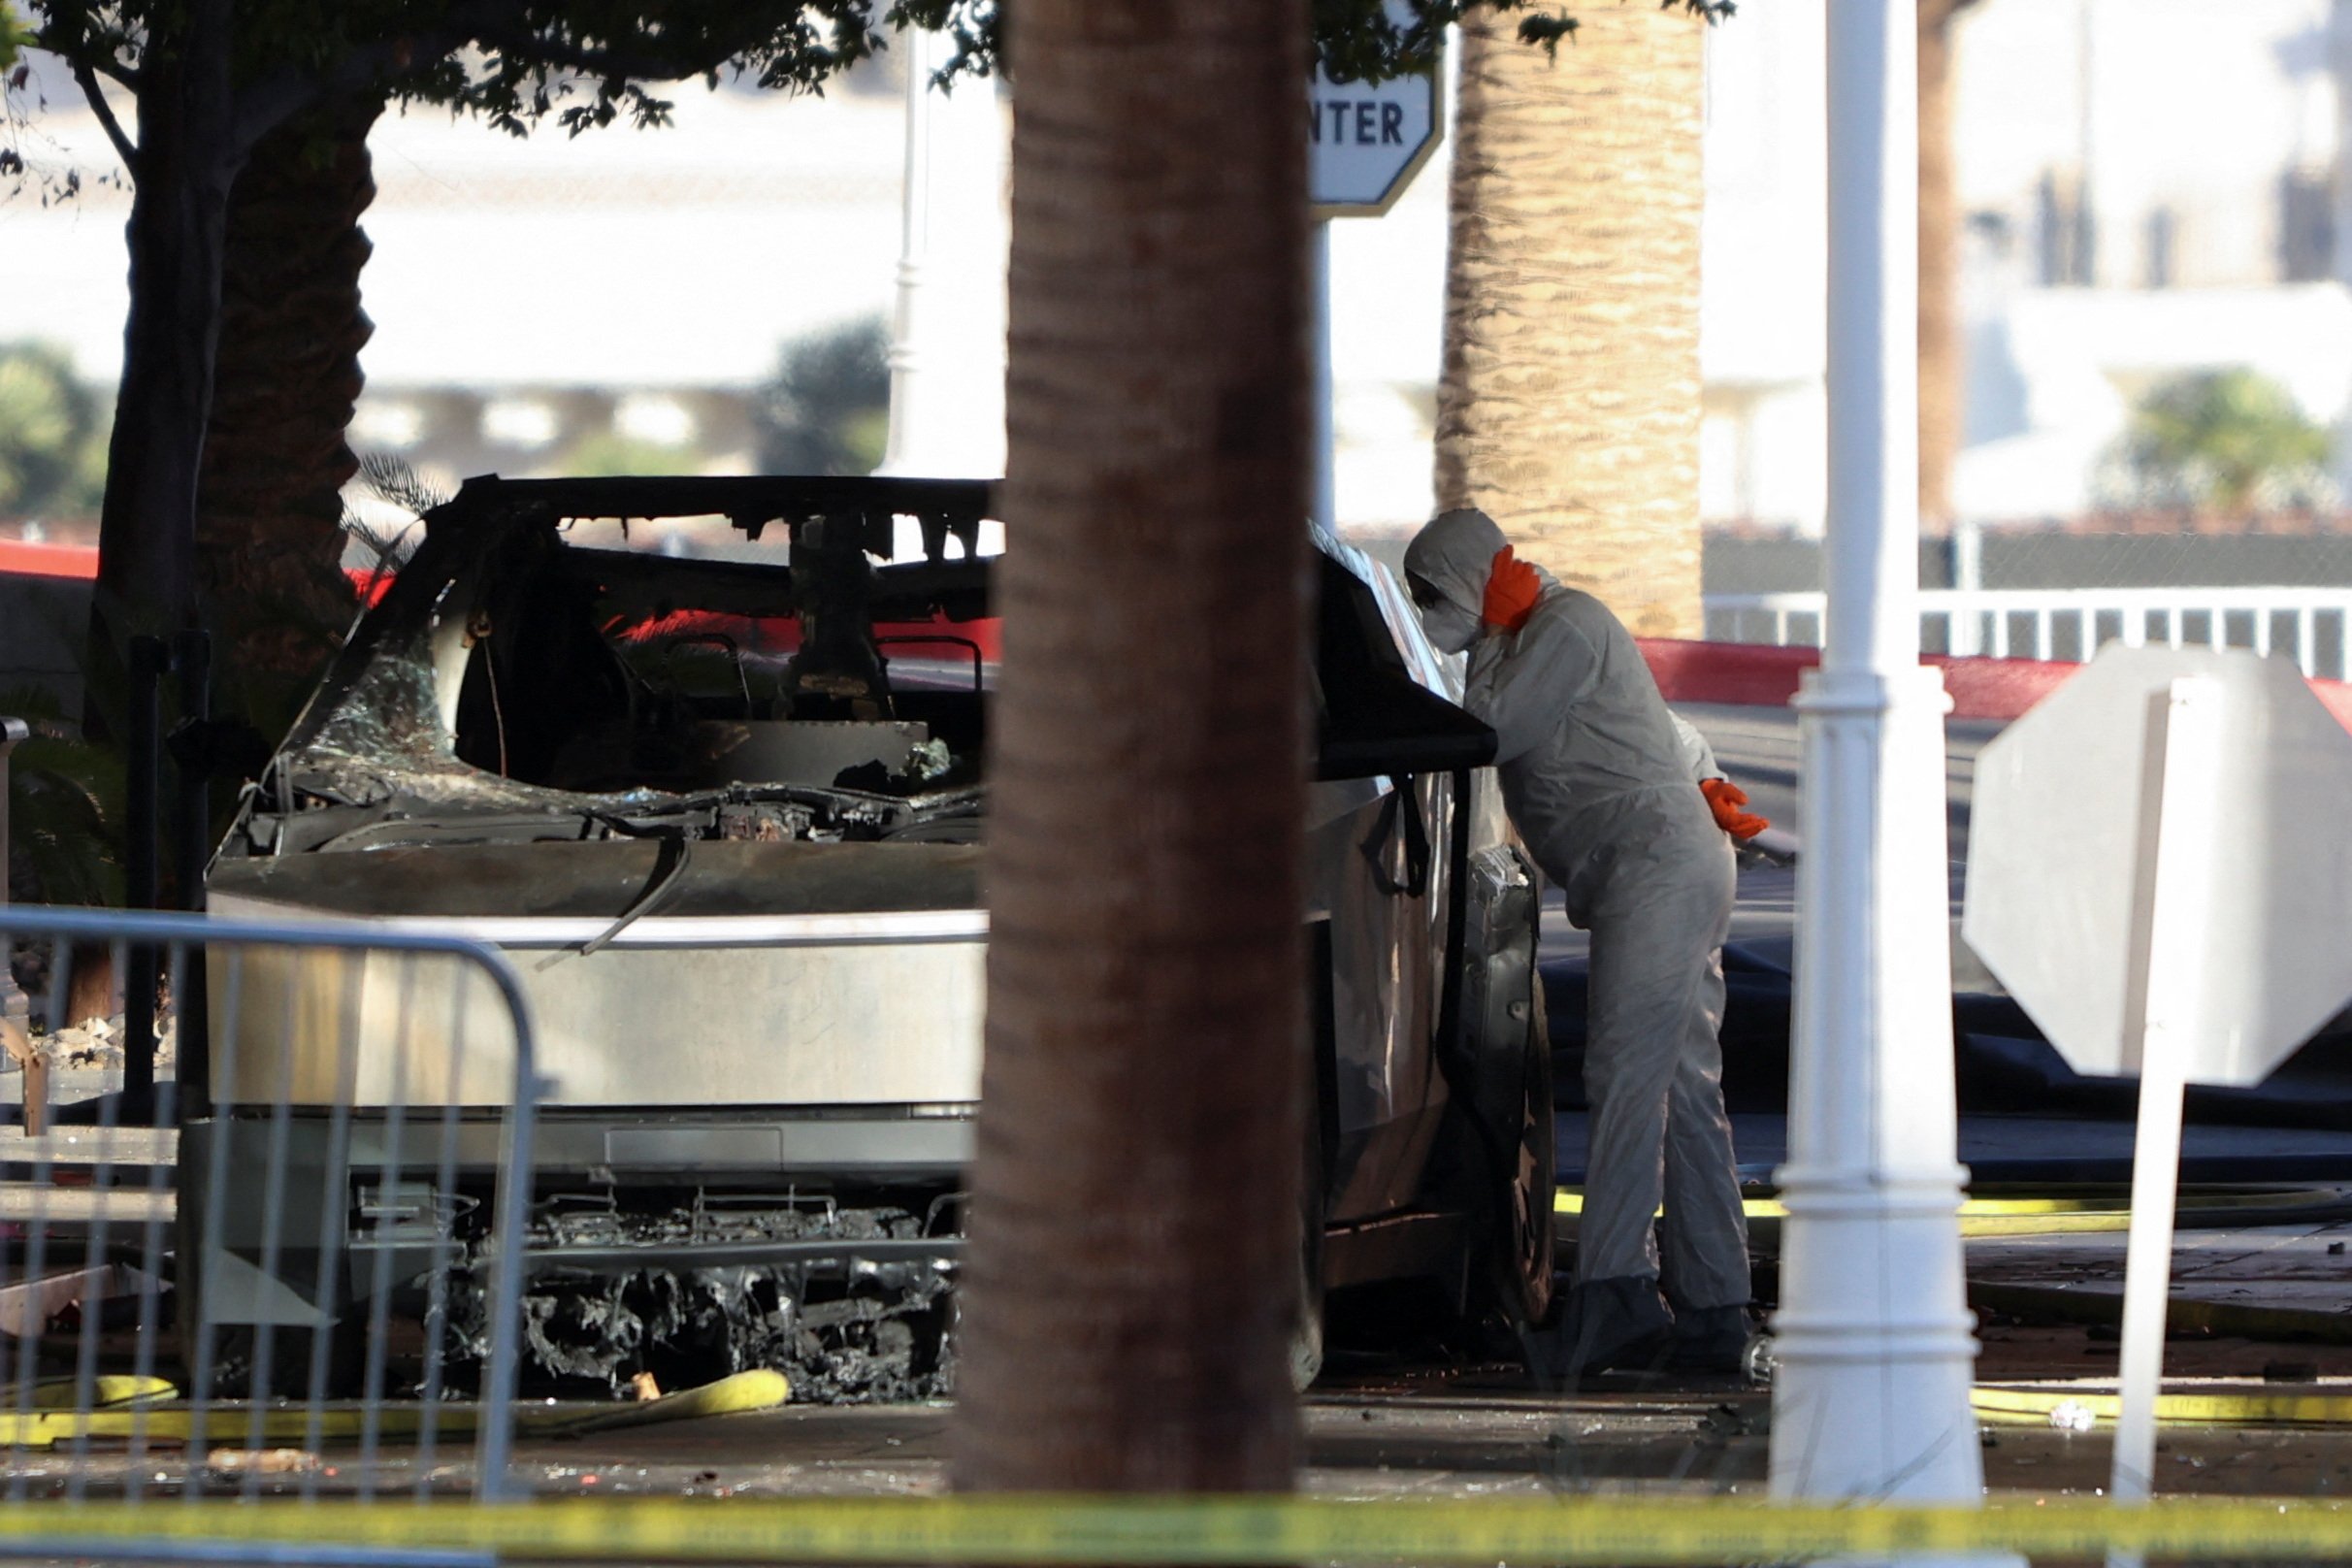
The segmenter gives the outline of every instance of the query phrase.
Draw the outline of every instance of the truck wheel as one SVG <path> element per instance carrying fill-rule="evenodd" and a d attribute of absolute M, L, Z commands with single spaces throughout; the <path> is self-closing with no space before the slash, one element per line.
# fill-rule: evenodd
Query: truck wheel
<path fill-rule="evenodd" d="M 1540 982 L 1532 986 L 1515 1128 L 1509 1124 L 1497 1128 L 1508 1168 L 1497 1170 L 1485 1265 L 1486 1298 L 1517 1327 L 1540 1324 L 1552 1310 L 1554 1260 L 1553 1211 L 1556 1184 L 1552 1058 Z"/>
<path fill-rule="evenodd" d="M 1315 1138 L 1308 1138 L 1299 1207 L 1299 1277 L 1288 1356 L 1293 1388 L 1302 1393 L 1318 1379 L 1323 1363 L 1324 1342 L 1323 1270 L 1323 1204 L 1322 1161 Z"/>

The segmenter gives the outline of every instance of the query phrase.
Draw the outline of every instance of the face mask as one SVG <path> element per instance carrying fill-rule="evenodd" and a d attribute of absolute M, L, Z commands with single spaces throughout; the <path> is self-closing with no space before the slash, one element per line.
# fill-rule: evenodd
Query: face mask
<path fill-rule="evenodd" d="M 1464 652 L 1478 640 L 1482 630 L 1480 619 L 1475 612 L 1461 608 L 1448 600 L 1421 608 L 1421 618 L 1425 634 L 1440 652 L 1451 655 Z"/>

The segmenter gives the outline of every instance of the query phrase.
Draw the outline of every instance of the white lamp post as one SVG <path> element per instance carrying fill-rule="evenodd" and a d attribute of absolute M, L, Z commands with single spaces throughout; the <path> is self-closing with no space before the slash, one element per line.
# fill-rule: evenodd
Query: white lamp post
<path fill-rule="evenodd" d="M 945 33 L 909 29 L 899 35 L 907 69 L 901 250 L 888 360 L 891 376 L 889 427 L 880 474 L 898 476 L 993 477 L 1002 465 L 1003 126 L 992 81 L 964 78 L 950 94 L 932 85 L 936 73 L 953 58 L 955 40 Z"/>
<path fill-rule="evenodd" d="M 1798 698 L 1804 742 L 1804 857 L 1799 873 L 1798 982 L 1789 1100 L 1788 1161 L 1778 1176 L 1787 1207 L 1771 1445 L 1775 1495 L 1975 1502 L 1982 1491 L 1977 1431 L 1969 1401 L 1976 1349 L 1965 1294 L 1957 1213 L 1965 1173 L 1956 1161 L 1943 716 L 1948 707 L 1939 671 L 1919 667 L 1917 627 L 1916 100 L 1914 0 L 1828 0 L 1830 495 L 1824 659 Z"/>

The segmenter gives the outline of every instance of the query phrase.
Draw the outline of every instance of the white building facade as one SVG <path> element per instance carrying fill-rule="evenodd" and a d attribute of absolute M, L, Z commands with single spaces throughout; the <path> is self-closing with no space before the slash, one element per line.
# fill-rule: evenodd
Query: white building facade
<path fill-rule="evenodd" d="M 2309 417 L 2342 430 L 2352 404 L 2352 299 L 2340 278 L 2352 259 L 2352 188 L 2342 176 L 2347 72 L 2352 72 L 2352 5 L 2343 0 L 1980 0 L 1957 21 L 1954 115 L 1968 378 L 1966 437 L 1953 486 L 1958 514 L 1982 522 L 2057 520 L 2100 504 L 2101 481 L 2137 399 L 2172 375 L 2245 367 L 2284 384 Z M 1704 504 L 1709 518 L 1814 532 L 1821 523 L 1820 231 L 1818 8 L 1779 4 L 1747 8 L 1715 35 L 1711 67 Z"/>
<path fill-rule="evenodd" d="M 2352 0 L 1979 0 L 1959 22 L 1956 118 L 1969 369 L 1968 431 L 1954 499 L 1974 521 L 2054 519 L 2085 508 L 2136 398 L 2168 374 L 2244 364 L 2281 381 L 2313 417 L 2342 428 L 2352 397 L 2352 192 L 2339 152 L 2352 104 Z M 376 129 L 365 306 L 376 324 L 354 444 L 413 459 L 444 480 L 474 472 L 543 473 L 596 434 L 691 452 L 709 471 L 741 470 L 754 460 L 749 398 L 787 343 L 843 321 L 891 315 L 899 249 L 904 112 L 895 70 L 866 66 L 818 98 L 680 87 L 674 128 L 515 139 L 432 113 L 388 116 Z M 1803 0 L 1749 5 L 1711 34 L 1703 314 L 1703 511 L 1711 522 L 1814 533 L 1824 512 L 1822 8 Z M 1447 169 L 1443 148 L 1388 215 L 1336 223 L 1331 246 L 1336 512 L 1342 525 L 1393 527 L 1424 519 L 1432 503 L 1430 437 L 1442 334 Z M 95 183 L 113 157 L 64 74 L 37 60 L 47 101 L 21 149 L 38 164 L 84 171 L 82 196 L 45 207 L 30 188 L 0 202 L 0 341 L 61 341 L 92 382 L 116 376 L 124 301 L 123 191 Z M 926 290 L 944 345 L 931 360 L 980 467 L 1001 459 L 1007 106 L 997 98 L 994 148 L 964 130 L 935 148 Z"/>

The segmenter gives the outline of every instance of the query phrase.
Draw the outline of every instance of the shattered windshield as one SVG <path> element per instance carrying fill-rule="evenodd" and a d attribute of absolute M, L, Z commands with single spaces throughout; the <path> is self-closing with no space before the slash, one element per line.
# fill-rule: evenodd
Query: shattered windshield
<path fill-rule="evenodd" d="M 437 529 L 360 625 L 278 760 L 254 816 L 274 818 L 282 839 L 258 849 L 365 849 L 430 842 L 652 835 L 760 840 L 976 839 L 995 625 L 981 616 L 982 562 L 892 566 L 869 555 L 865 533 L 822 517 L 797 522 L 773 561 L 685 559 L 580 544 L 548 509 L 515 507 Z"/>

